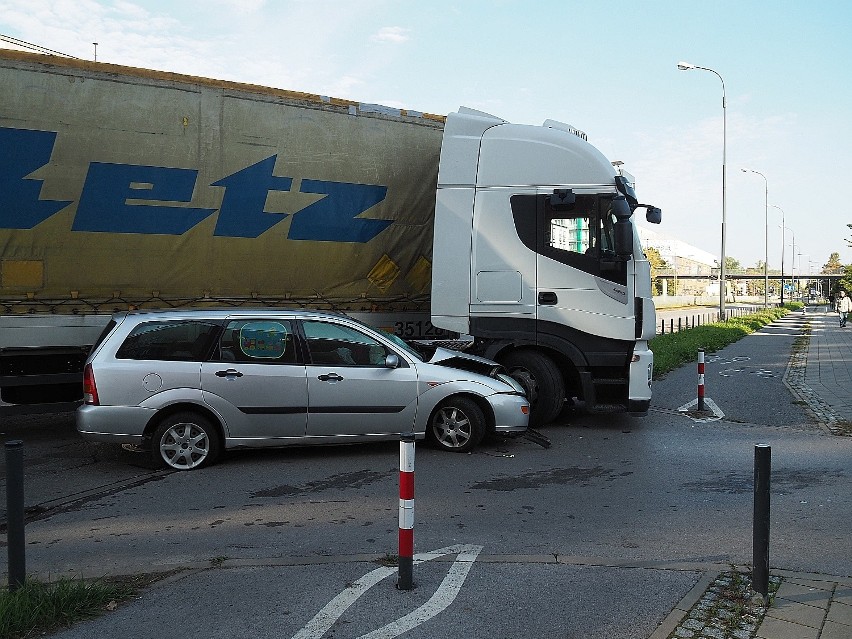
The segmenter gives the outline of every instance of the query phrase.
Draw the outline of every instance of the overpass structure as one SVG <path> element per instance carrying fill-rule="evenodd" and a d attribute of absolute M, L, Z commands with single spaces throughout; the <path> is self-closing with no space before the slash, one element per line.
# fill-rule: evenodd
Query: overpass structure
<path fill-rule="evenodd" d="M 808 289 L 816 289 L 818 296 L 828 297 L 835 288 L 838 281 L 846 275 L 845 269 L 839 269 L 824 273 L 801 273 L 791 274 L 771 273 L 767 276 L 755 269 L 726 271 L 725 278 L 728 283 L 732 282 L 753 280 L 762 281 L 766 278 L 773 282 L 789 283 L 797 291 L 801 289 L 803 282 Z M 710 283 L 719 281 L 719 269 L 715 268 L 703 273 L 687 272 L 679 272 L 675 269 L 668 268 L 666 269 L 653 269 L 652 274 L 652 280 L 672 280 L 676 282 L 680 280 L 704 281 Z"/>

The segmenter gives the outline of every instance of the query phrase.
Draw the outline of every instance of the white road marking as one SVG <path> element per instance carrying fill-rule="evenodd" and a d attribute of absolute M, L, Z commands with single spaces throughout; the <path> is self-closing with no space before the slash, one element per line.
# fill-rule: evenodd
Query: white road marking
<path fill-rule="evenodd" d="M 363 594 L 370 588 L 387 577 L 397 572 L 397 568 L 389 567 L 382 567 L 374 570 L 355 582 L 339 594 L 314 616 L 308 624 L 295 635 L 292 639 L 317 639 L 323 636 L 346 610 Z"/>
<path fill-rule="evenodd" d="M 362 636 L 358 639 L 393 639 L 432 618 L 448 607 L 454 600 L 458 594 L 478 554 L 482 550 L 482 546 L 466 546 L 464 550 L 460 551 L 456 560 L 451 567 L 438 589 L 428 601 L 407 615 L 381 628 Z"/>
<path fill-rule="evenodd" d="M 680 412 L 685 413 L 695 422 L 700 423 L 704 423 L 712 421 L 716 421 L 722 419 L 725 415 L 712 399 L 705 397 L 704 399 L 705 407 L 711 410 L 714 415 L 703 415 L 699 417 L 688 414 L 694 410 L 692 409 L 697 407 L 698 402 L 697 398 L 677 409 Z"/>
<path fill-rule="evenodd" d="M 383 627 L 365 635 L 359 639 L 392 639 L 432 618 L 450 605 L 454 600 L 461 588 L 471 567 L 483 547 L 472 545 L 455 545 L 429 552 L 416 554 L 413 563 L 418 564 L 449 554 L 458 555 L 441 584 L 433 595 L 427 602 L 410 613 Z M 358 580 L 334 598 L 314 616 L 308 624 L 295 635 L 292 639 L 319 639 L 328 631 L 345 611 L 354 604 L 357 599 L 372 587 L 397 571 L 395 567 L 382 567 L 372 571 Z"/>

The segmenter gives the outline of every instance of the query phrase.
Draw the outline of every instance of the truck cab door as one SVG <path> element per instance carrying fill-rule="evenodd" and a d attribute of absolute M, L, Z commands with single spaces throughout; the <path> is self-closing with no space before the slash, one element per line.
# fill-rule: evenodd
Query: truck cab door
<path fill-rule="evenodd" d="M 591 193 L 572 193 L 568 196 L 551 192 L 537 194 L 536 199 L 537 224 L 536 233 L 537 248 L 536 263 L 536 316 L 539 333 L 561 325 L 591 335 L 631 341 L 635 333 L 633 299 L 628 275 L 632 266 L 631 261 L 615 253 L 614 220 L 609 211 L 610 198 Z"/>

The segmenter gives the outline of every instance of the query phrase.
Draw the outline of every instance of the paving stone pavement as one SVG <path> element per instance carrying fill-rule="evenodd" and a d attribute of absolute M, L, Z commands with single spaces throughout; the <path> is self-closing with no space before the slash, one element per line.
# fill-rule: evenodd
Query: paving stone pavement
<path fill-rule="evenodd" d="M 852 639 L 852 578 L 784 571 L 773 571 L 772 579 L 777 590 L 768 607 L 753 599 L 736 626 L 729 624 L 733 597 L 725 590 L 731 587 L 731 573 L 707 576 L 680 603 L 650 639 L 728 639 Z M 791 393 L 804 404 L 815 421 L 835 436 L 852 436 L 852 322 L 841 328 L 838 316 L 827 307 L 811 307 L 800 316 L 792 314 L 778 321 L 801 323 L 802 329 L 791 354 L 784 380 Z M 742 586 L 739 576 L 734 578 Z"/>

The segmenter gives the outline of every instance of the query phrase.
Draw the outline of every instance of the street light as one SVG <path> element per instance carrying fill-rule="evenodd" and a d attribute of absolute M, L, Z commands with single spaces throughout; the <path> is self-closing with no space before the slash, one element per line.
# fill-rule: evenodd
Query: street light
<path fill-rule="evenodd" d="M 714 74 L 720 79 L 722 86 L 723 137 L 722 172 L 722 208 L 721 241 L 720 282 L 720 317 L 725 320 L 725 308 L 726 268 L 725 264 L 726 256 L 725 248 L 726 246 L 726 95 L 724 79 L 718 72 L 710 68 L 700 66 L 685 62 L 679 62 L 676 67 L 680 70 L 691 70 L 695 69 L 708 71 Z"/>
<path fill-rule="evenodd" d="M 782 241 L 781 264 L 781 282 L 780 303 L 782 307 L 784 303 L 784 277 L 785 255 L 785 213 L 783 209 L 776 205 L 768 205 L 781 211 L 782 217 Z"/>
<path fill-rule="evenodd" d="M 765 308 L 768 308 L 768 181 L 765 175 L 757 170 L 742 168 L 741 170 L 746 173 L 751 172 L 759 175 L 765 180 L 765 256 L 764 267 L 765 285 L 764 304 Z"/>
<path fill-rule="evenodd" d="M 802 256 L 804 255 L 809 258 L 809 254 L 804 254 L 801 252 L 798 253 L 799 259 L 799 272 L 800 270 L 799 279 L 797 282 L 797 295 L 799 295 L 801 300 L 801 279 L 803 274 L 802 269 Z"/>

